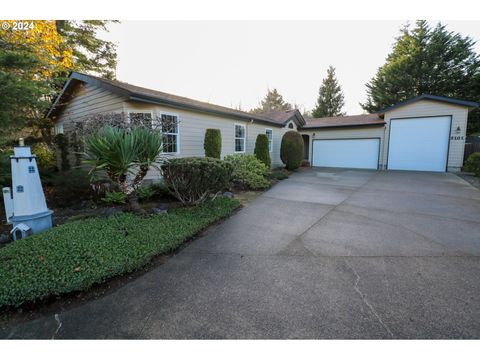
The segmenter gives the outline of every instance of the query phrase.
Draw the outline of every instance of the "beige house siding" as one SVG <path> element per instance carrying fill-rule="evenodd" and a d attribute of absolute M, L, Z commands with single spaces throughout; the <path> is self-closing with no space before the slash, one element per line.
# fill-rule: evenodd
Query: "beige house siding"
<path fill-rule="evenodd" d="M 152 111 L 154 116 L 162 113 L 174 114 L 178 116 L 179 126 L 179 152 L 176 154 L 169 154 L 168 157 L 177 157 L 204 156 L 204 147 L 203 147 L 205 132 L 207 128 L 213 128 L 220 129 L 222 138 L 222 150 L 221 157 L 235 153 L 234 149 L 235 124 L 240 124 L 246 126 L 246 149 L 245 153 L 253 154 L 257 135 L 261 133 L 264 134 L 266 129 L 272 129 L 273 133 L 273 150 L 270 154 L 272 159 L 272 167 L 283 165 L 280 159 L 280 144 L 282 136 L 288 130 L 285 128 L 256 122 L 252 122 L 217 116 L 196 112 L 157 105 L 138 102 L 129 101 L 125 103 L 125 111 Z M 151 179 L 158 178 L 158 171 L 153 171 L 148 174 L 147 178 Z"/>
<path fill-rule="evenodd" d="M 386 129 L 386 133 L 387 140 L 390 129 L 390 119 L 426 117 L 435 116 L 452 116 L 451 131 L 451 137 L 448 156 L 448 171 L 459 171 L 463 165 L 464 149 L 467 123 L 468 113 L 468 108 L 450 104 L 426 100 L 422 100 L 417 102 L 394 109 L 385 114 Z M 388 153 L 388 140 L 383 149 L 384 166 L 386 166 Z M 460 133 L 456 132 L 457 127 L 460 127 Z M 460 139 L 452 139 L 452 137 L 457 137 Z"/>
<path fill-rule="evenodd" d="M 109 91 L 89 84 L 85 85 L 81 83 L 77 85 L 77 86 L 71 99 L 60 114 L 55 120 L 57 124 L 62 123 L 64 128 L 64 132 L 66 133 L 72 130 L 74 122 L 80 120 L 86 116 L 97 113 L 119 112 L 123 111 L 123 106 L 125 98 L 117 95 Z"/>
<path fill-rule="evenodd" d="M 303 135 L 308 135 L 310 138 L 309 145 L 309 149 L 308 160 L 311 162 L 313 142 L 315 140 L 326 139 L 348 139 L 371 138 L 380 138 L 380 146 L 379 167 L 381 168 L 383 161 L 382 157 L 384 144 L 385 134 L 385 128 L 382 126 L 376 126 L 374 127 L 369 127 L 347 128 L 339 129 L 307 130 L 302 130 L 299 132 Z"/>

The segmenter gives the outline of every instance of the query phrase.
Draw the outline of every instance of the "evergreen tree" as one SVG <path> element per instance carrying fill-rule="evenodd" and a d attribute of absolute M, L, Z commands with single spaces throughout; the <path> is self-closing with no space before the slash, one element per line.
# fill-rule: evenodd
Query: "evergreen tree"
<path fill-rule="evenodd" d="M 107 31 L 107 24 L 118 21 L 96 20 L 84 20 L 80 21 L 74 20 L 57 20 L 56 23 L 57 30 L 68 46 L 72 49 L 74 61 L 74 70 L 85 72 L 93 72 L 103 77 L 114 79 L 117 60 L 116 45 L 112 42 L 100 39 L 97 34 L 99 30 Z"/>
<path fill-rule="evenodd" d="M 15 132 L 25 126 L 32 126 L 33 121 L 39 118 L 48 107 L 50 103 L 49 99 L 53 94 L 52 88 L 47 80 L 41 77 L 34 80 L 32 74 L 37 73 L 39 67 L 47 68 L 47 66 L 32 48 L 31 46 L 18 44 L 13 42 L 8 37 L 0 37 L 0 147 L 5 143 L 11 141 L 16 136 Z"/>
<path fill-rule="evenodd" d="M 322 84 L 320 87 L 316 107 L 312 111 L 312 116 L 315 118 L 339 116 L 346 115 L 342 110 L 345 104 L 344 101 L 344 96 L 341 87 L 336 78 L 334 66 L 329 66 L 327 73 L 327 77 L 323 79 Z"/>
<path fill-rule="evenodd" d="M 425 93 L 434 95 L 445 96 L 475 101 L 480 101 L 480 56 L 473 51 L 475 43 L 469 36 L 463 38 L 460 34 L 448 31 L 444 25 L 438 23 L 434 29 L 430 28 L 426 21 L 417 21 L 414 28 L 410 29 L 408 25 L 403 28 L 383 66 L 379 68 L 374 78 L 367 85 L 367 102 L 361 105 L 367 112 L 374 112 L 402 101 Z M 479 110 L 470 112 L 468 132 L 480 131 Z"/>
<path fill-rule="evenodd" d="M 261 113 L 275 111 L 289 110 L 293 109 L 293 106 L 284 100 L 281 94 L 275 88 L 272 90 L 268 89 L 267 93 L 263 100 L 262 100 L 257 108 L 250 110 L 251 113 Z"/>

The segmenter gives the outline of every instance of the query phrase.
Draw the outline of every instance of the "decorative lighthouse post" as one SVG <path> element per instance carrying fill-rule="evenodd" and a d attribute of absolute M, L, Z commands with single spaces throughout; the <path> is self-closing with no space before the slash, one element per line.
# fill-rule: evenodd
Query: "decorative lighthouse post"
<path fill-rule="evenodd" d="M 8 188 L 3 188 L 3 192 L 7 222 L 14 224 L 11 233 L 15 240 L 25 237 L 33 233 L 37 233 L 48 229 L 52 227 L 52 221 L 51 219 L 52 211 L 47 208 L 36 161 L 36 156 L 32 154 L 29 146 L 24 146 L 23 139 L 20 139 L 19 146 L 14 147 L 14 154 L 11 158 L 12 179 L 12 189 Z"/>

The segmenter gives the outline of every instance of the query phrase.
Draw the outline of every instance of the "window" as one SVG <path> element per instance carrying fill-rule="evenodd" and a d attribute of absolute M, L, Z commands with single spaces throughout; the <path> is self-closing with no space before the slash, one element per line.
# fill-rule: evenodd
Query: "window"
<path fill-rule="evenodd" d="M 61 134 L 65 133 L 64 132 L 63 122 L 58 122 L 60 123 L 56 123 L 54 128 L 55 132 L 55 135 Z"/>
<path fill-rule="evenodd" d="M 241 153 L 245 152 L 246 129 L 245 125 L 235 124 L 235 152 Z"/>
<path fill-rule="evenodd" d="M 128 113 L 129 115 L 129 120 L 131 125 L 137 127 L 145 127 L 151 129 L 152 129 L 152 121 L 153 117 L 151 111 L 132 111 Z"/>
<path fill-rule="evenodd" d="M 171 114 L 161 114 L 161 119 L 162 123 L 161 126 L 163 145 L 163 152 L 168 153 L 179 153 L 179 137 L 178 116 Z"/>
<path fill-rule="evenodd" d="M 35 173 L 35 167 L 33 166 L 29 166 L 28 168 L 28 172 L 31 173 Z"/>
<path fill-rule="evenodd" d="M 265 129 L 265 132 L 268 139 L 268 142 L 269 152 L 272 152 L 273 150 L 273 133 L 272 129 Z"/>
<path fill-rule="evenodd" d="M 288 127 L 289 129 L 293 129 L 294 128 L 293 123 L 289 123 Z"/>
<path fill-rule="evenodd" d="M 23 193 L 24 191 L 24 187 L 22 185 L 18 185 L 17 188 L 17 193 Z"/>

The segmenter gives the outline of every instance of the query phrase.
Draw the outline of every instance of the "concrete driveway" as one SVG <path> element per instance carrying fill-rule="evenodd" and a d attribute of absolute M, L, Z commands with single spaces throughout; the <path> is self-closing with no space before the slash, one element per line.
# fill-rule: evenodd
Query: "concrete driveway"
<path fill-rule="evenodd" d="M 47 315 L 12 328 L 4 327 L 0 332 L 1 337 L 28 338 L 187 338 L 480 338 L 480 192 L 454 174 L 320 169 L 302 170 L 281 182 L 231 218 L 200 238 L 164 264 L 113 293 L 70 310 Z"/>

